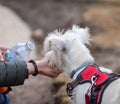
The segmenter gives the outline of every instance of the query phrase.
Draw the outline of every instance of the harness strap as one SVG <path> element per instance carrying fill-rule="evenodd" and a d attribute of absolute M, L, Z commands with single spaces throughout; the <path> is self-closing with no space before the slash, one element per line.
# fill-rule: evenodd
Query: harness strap
<path fill-rule="evenodd" d="M 72 71 L 70 75 L 71 78 L 73 78 L 73 76 L 74 76 L 76 72 L 89 65 L 93 65 L 94 63 L 92 61 L 88 61 L 86 62 L 85 62 L 77 68 L 77 69 Z"/>
<path fill-rule="evenodd" d="M 76 79 L 72 82 L 67 84 L 67 86 L 66 91 L 68 96 L 71 97 L 72 97 L 73 93 L 72 92 L 75 87 L 79 84 L 81 84 L 87 82 L 91 83 L 92 82 L 88 80 L 86 81 L 83 80 L 80 74 L 79 74 Z"/>
<path fill-rule="evenodd" d="M 110 76 L 110 77 L 107 81 L 100 85 L 96 86 L 95 85 L 91 92 L 91 99 L 90 97 L 91 104 L 101 104 L 103 94 L 105 90 L 108 86 L 108 85 L 119 78 L 120 78 L 120 75 L 115 73 L 111 73 Z"/>
<path fill-rule="evenodd" d="M 68 96 L 71 97 L 72 97 L 72 92 L 75 87 L 79 84 L 81 80 L 78 80 L 77 78 L 72 82 L 67 84 L 67 86 L 66 91 Z"/>

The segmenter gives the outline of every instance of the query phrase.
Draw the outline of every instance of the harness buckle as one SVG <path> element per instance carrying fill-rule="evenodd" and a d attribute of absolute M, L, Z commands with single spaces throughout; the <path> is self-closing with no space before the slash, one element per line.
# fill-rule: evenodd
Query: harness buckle
<path fill-rule="evenodd" d="M 95 75 L 91 77 L 91 84 L 89 88 L 88 89 L 87 93 L 90 97 L 91 93 L 91 89 L 94 88 L 92 87 L 96 85 L 96 81 L 98 76 L 98 74 L 95 74 Z"/>
<path fill-rule="evenodd" d="M 92 76 L 91 79 L 91 84 L 89 88 L 88 89 L 87 93 L 85 94 L 85 98 L 86 104 L 90 104 L 90 98 L 92 89 L 94 86 L 95 84 L 96 86 L 96 82 L 98 75 L 99 74 L 96 74 Z"/>

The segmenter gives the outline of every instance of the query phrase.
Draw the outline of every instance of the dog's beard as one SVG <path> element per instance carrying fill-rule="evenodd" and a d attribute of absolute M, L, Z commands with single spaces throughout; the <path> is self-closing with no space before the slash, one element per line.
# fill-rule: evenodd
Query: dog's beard
<path fill-rule="evenodd" d="M 62 67 L 62 65 L 61 58 L 63 58 L 54 51 L 50 51 L 48 52 L 47 52 L 43 60 L 44 60 L 44 63 L 45 61 L 48 65 L 48 66 L 52 67 L 52 68 L 60 71 L 63 72 Z"/>

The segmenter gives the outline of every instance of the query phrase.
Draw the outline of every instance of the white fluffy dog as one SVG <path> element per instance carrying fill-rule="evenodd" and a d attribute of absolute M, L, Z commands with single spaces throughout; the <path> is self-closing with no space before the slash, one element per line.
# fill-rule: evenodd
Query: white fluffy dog
<path fill-rule="evenodd" d="M 49 34 L 48 35 L 45 40 L 44 42 L 44 46 L 45 54 L 44 61 L 49 64 L 49 65 L 55 69 L 62 71 L 66 73 L 70 76 L 71 73 L 74 73 L 72 77 L 72 80 L 75 81 L 79 73 L 83 72 L 88 65 L 94 64 L 94 59 L 91 55 L 89 50 L 85 45 L 85 44 L 89 44 L 89 39 L 90 35 L 89 30 L 88 28 L 81 28 L 75 25 L 73 25 L 72 29 L 65 32 L 63 32 L 55 31 Z M 74 104 L 120 104 L 120 79 L 118 78 L 111 82 L 106 88 L 103 93 L 101 102 L 91 102 L 91 95 L 92 87 L 98 82 L 95 82 L 97 79 L 93 81 L 92 77 L 89 84 L 89 82 L 78 84 L 72 89 L 72 92 Z M 112 71 L 102 67 L 99 67 L 100 71 L 106 73 L 111 74 L 112 72 Z M 87 93 L 89 97 L 88 96 L 89 101 L 86 101 L 86 96 L 85 98 L 86 93 Z M 89 94 L 86 92 L 90 91 L 89 92 Z M 102 78 L 97 78 L 100 79 Z"/>

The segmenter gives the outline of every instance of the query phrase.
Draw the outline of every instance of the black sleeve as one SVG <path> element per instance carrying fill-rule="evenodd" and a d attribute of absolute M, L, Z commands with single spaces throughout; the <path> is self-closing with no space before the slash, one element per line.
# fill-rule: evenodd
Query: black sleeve
<path fill-rule="evenodd" d="M 27 67 L 26 63 L 23 61 L 19 61 L 15 62 L 0 62 L 0 87 L 7 86 L 11 86 L 22 85 L 23 84 L 26 77 L 26 73 Z"/>

